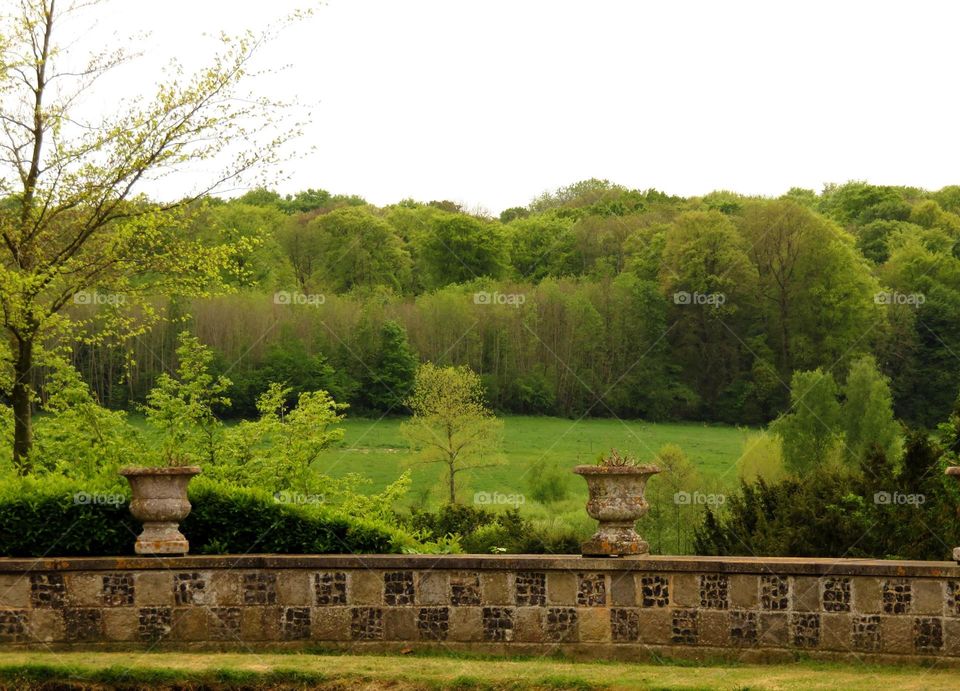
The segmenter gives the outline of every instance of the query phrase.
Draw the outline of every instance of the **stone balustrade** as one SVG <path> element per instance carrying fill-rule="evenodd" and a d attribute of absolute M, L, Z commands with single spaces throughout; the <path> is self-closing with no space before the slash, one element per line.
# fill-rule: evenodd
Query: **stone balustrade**
<path fill-rule="evenodd" d="M 217 649 L 322 648 L 394 650 L 431 648 L 515 655 L 561 652 L 572 657 L 642 659 L 657 656 L 751 660 L 789 659 L 797 655 L 870 661 L 902 661 L 934 658 L 960 662 L 960 567 L 953 563 L 834 559 L 662 557 L 608 559 L 573 556 L 483 555 L 250 555 L 244 556 L 0 559 L 0 649 L 23 647 L 100 649 L 197 648 Z"/>

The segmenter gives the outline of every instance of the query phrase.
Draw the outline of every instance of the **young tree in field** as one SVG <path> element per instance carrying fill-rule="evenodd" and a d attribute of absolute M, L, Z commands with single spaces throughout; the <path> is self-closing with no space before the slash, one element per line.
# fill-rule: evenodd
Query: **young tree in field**
<path fill-rule="evenodd" d="M 441 463 L 445 466 L 449 503 L 456 503 L 456 481 L 458 475 L 467 471 L 494 466 L 499 463 L 500 435 L 503 423 L 485 406 L 481 377 L 467 367 L 440 367 L 428 362 L 418 368 L 413 390 L 407 402 L 413 416 L 401 426 L 403 433 L 412 446 L 421 452 L 421 463 Z"/>
<path fill-rule="evenodd" d="M 829 460 L 842 436 L 841 410 L 838 398 L 838 388 L 832 374 L 817 369 L 813 371 L 798 371 L 792 376 L 790 397 L 792 409 L 773 422 L 770 429 L 782 439 L 783 457 L 787 469 L 794 473 L 804 472 Z"/>
<path fill-rule="evenodd" d="M 899 424 L 894 417 L 892 397 L 888 380 L 879 372 L 873 356 L 865 356 L 853 362 L 843 389 L 844 398 L 842 413 L 846 436 L 845 447 L 849 461 L 855 464 L 864 458 L 871 446 L 875 445 L 881 449 L 888 460 L 895 463 L 901 452 L 901 433 Z"/>
<path fill-rule="evenodd" d="M 31 418 L 34 395 L 31 385 L 36 348 L 59 328 L 76 336 L 82 328 L 65 309 L 83 292 L 98 288 L 125 295 L 129 302 L 144 294 L 203 294 L 220 281 L 238 249 L 229 242 L 204 242 L 184 232 L 185 208 L 226 180 L 237 181 L 242 174 L 276 158 L 277 146 L 297 132 L 296 126 L 287 129 L 265 149 L 250 145 L 271 130 L 269 102 L 249 97 L 239 89 L 263 37 L 223 38 L 221 50 L 208 67 L 188 76 L 174 62 L 159 80 L 155 96 L 119 102 L 100 118 L 90 119 L 77 105 L 95 100 L 98 79 L 129 59 L 123 49 L 96 50 L 79 60 L 78 36 L 61 35 L 61 27 L 77 27 L 75 13 L 89 11 L 96 1 L 24 0 L 0 19 L 0 324 L 10 351 L 5 359 L 13 380 L 7 392 L 15 417 L 13 462 L 21 474 L 30 471 Z M 176 173 L 185 164 L 199 159 L 222 170 L 175 204 L 152 203 L 142 195 L 142 183 Z"/>

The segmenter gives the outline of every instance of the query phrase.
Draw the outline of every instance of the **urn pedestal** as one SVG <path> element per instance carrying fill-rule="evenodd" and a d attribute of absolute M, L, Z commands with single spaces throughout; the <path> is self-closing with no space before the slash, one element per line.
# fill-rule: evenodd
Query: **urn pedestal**
<path fill-rule="evenodd" d="M 136 541 L 135 548 L 136 554 L 183 555 L 189 551 L 189 542 L 179 530 L 179 523 L 189 515 L 191 508 L 187 493 L 187 487 L 190 480 L 202 471 L 196 466 L 145 468 L 138 467 L 124 468 L 118 473 L 127 479 L 131 487 L 132 496 L 130 504 L 130 512 L 144 527 Z"/>
<path fill-rule="evenodd" d="M 635 531 L 635 522 L 650 509 L 644 495 L 646 483 L 650 476 L 660 472 L 659 468 L 653 465 L 625 466 L 582 465 L 576 467 L 573 472 L 584 477 L 588 487 L 589 497 L 586 507 L 587 513 L 599 523 L 597 532 L 581 546 L 583 556 L 624 556 L 648 554 L 650 545 Z"/>

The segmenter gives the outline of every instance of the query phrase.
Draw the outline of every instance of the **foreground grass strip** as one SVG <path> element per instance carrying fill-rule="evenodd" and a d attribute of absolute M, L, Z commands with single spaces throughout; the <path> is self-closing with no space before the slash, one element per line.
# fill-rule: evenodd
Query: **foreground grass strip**
<path fill-rule="evenodd" d="M 194 685 L 214 688 L 300 686 L 417 689 L 459 688 L 464 689 L 755 689 L 772 690 L 863 689 L 892 688 L 921 691 L 955 689 L 960 685 L 960 672 L 932 667 L 881 667 L 809 662 L 769 665 L 687 665 L 596 662 L 577 663 L 553 659 L 518 659 L 496 660 L 451 656 L 345 655 L 335 654 L 262 654 L 161 652 L 142 653 L 0 652 L 0 685 L 10 689 L 33 685 L 40 687 L 69 679 L 89 684 L 189 688 Z"/>

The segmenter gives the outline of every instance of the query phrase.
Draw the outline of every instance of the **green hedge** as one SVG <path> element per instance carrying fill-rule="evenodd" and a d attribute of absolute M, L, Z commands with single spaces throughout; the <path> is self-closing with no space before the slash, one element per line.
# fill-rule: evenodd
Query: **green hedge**
<path fill-rule="evenodd" d="M 326 553 L 394 553 L 416 544 L 410 536 L 390 526 L 337 514 L 323 507 L 302 507 L 275 502 L 271 496 L 261 491 L 225 486 L 197 479 L 191 487 L 190 496 L 193 509 L 180 528 L 191 543 L 191 554 L 289 553 L 309 554 Z M 0 556 L 22 557 L 131 555 L 140 526 L 130 515 L 127 506 L 129 489 L 119 486 L 95 490 L 60 479 L 50 480 L 24 480 L 8 483 L 0 491 Z M 123 503 L 103 503 L 104 499 L 121 499 Z"/>

